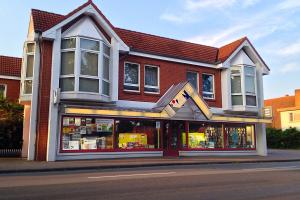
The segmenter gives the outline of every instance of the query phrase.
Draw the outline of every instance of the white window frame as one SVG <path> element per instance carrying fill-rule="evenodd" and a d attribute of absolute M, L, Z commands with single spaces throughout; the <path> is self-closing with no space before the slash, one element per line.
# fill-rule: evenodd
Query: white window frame
<path fill-rule="evenodd" d="M 4 91 L 3 98 L 6 99 L 7 95 L 7 84 L 2 84 L 1 82 L 0 86 L 4 86 Z"/>
<path fill-rule="evenodd" d="M 216 96 L 215 98 L 215 76 L 214 74 L 206 73 L 202 73 L 202 92 L 202 96 L 204 99 L 215 100 Z M 211 92 L 203 91 L 203 75 L 208 75 L 213 77 L 213 81 L 212 85 L 213 89 L 212 87 L 213 92 Z M 206 94 L 213 95 L 213 98 L 205 97 L 204 98 L 203 94 Z"/>
<path fill-rule="evenodd" d="M 124 61 L 123 76 L 123 91 L 131 92 L 135 92 L 139 93 L 141 89 L 140 86 L 140 65 L 141 64 L 137 63 L 126 61 L 125 63 Z M 125 83 L 125 68 L 126 64 L 133 64 L 138 65 L 138 84 L 133 84 Z M 125 84 L 127 86 L 134 86 L 139 88 L 139 90 L 132 90 L 124 89 Z"/>
<path fill-rule="evenodd" d="M 23 69 L 24 69 L 22 73 L 23 78 L 22 83 L 22 95 L 25 96 L 31 96 L 32 94 L 32 87 L 31 89 L 31 93 L 25 93 L 25 82 L 27 81 L 31 81 L 33 83 L 34 72 L 35 60 L 36 43 L 32 41 L 28 41 L 26 42 L 25 43 L 25 53 L 23 61 L 24 61 L 23 65 Z M 33 56 L 33 62 L 32 77 L 27 77 L 27 60 L 28 56 Z M 27 52 L 27 48 L 28 44 L 32 44 L 34 45 L 34 49 L 33 52 Z"/>
<path fill-rule="evenodd" d="M 108 42 L 101 39 L 97 39 L 83 36 L 74 36 L 70 37 L 65 37 L 60 39 L 63 40 L 72 38 L 76 38 L 76 46 L 75 48 L 65 49 L 61 49 L 61 53 L 63 52 L 67 52 L 74 51 L 74 74 L 66 75 L 60 75 L 59 79 L 68 78 L 74 78 L 74 91 L 62 91 L 62 94 L 72 94 L 76 93 L 81 94 L 95 95 L 109 97 L 111 96 L 111 80 L 104 79 L 103 76 L 103 58 L 104 56 L 109 59 L 109 74 L 111 74 L 112 73 L 111 68 L 111 56 L 105 54 L 103 49 L 103 45 L 106 45 L 110 50 L 110 55 L 112 52 L 111 44 L 108 43 Z M 82 75 L 81 72 L 81 55 L 82 51 L 87 52 L 94 53 L 98 55 L 98 72 L 97 76 L 86 75 Z M 82 78 L 98 80 L 98 92 L 91 92 L 81 91 L 79 90 L 80 78 Z M 99 51 L 95 50 L 90 50 L 81 48 L 81 39 L 95 41 L 99 42 Z M 109 83 L 109 96 L 105 94 L 102 93 L 102 81 Z M 109 79 L 111 79 L 111 75 L 109 75 Z M 61 63 L 60 66 L 61 68 Z"/>
<path fill-rule="evenodd" d="M 198 93 L 199 93 L 199 82 L 200 84 L 199 79 L 199 73 L 194 71 L 187 70 L 186 73 L 186 80 L 187 78 L 187 74 L 189 73 L 193 73 L 197 75 L 197 88 L 195 88 Z"/>
<path fill-rule="evenodd" d="M 145 66 L 144 64 L 144 93 L 155 94 L 160 94 L 160 68 L 159 66 L 151 65 L 146 64 Z M 145 80 L 146 82 L 146 67 L 157 68 L 157 76 L 158 84 L 159 85 L 155 86 L 146 85 Z M 150 88 L 158 89 L 158 92 L 153 92 L 145 91 L 145 87 Z"/>
<path fill-rule="evenodd" d="M 257 88 L 256 67 L 251 65 L 250 65 L 232 65 L 230 69 L 230 78 L 232 78 L 232 76 L 240 76 L 241 78 L 241 93 L 234 93 L 230 92 L 231 94 L 231 104 L 233 107 L 233 108 L 242 106 L 245 107 L 254 108 L 258 108 Z M 250 67 L 254 68 L 254 83 L 255 93 L 256 94 L 246 93 L 246 80 L 245 82 L 246 76 L 250 76 L 249 74 L 247 75 L 245 73 L 245 67 Z M 240 96 L 241 94 L 243 102 L 242 105 L 233 105 L 232 102 L 232 96 Z M 256 98 L 256 106 L 248 105 L 246 103 L 246 96 L 255 96 Z M 235 70 L 238 69 L 240 70 L 240 74 L 238 75 L 232 75 L 232 70 Z M 231 85 L 231 82 L 230 83 Z"/>
<path fill-rule="evenodd" d="M 243 67 L 244 80 L 245 94 L 244 101 L 245 99 L 245 105 L 248 107 L 257 107 L 258 102 L 257 99 L 257 90 L 256 75 L 256 67 L 254 66 L 248 65 L 244 65 Z M 255 78 L 254 79 L 254 87 L 255 93 L 247 93 L 246 90 L 246 76 L 251 77 Z M 247 105 L 246 98 L 248 96 L 254 96 L 256 99 L 256 104 L 255 106 L 251 105 Z M 247 67 L 254 69 L 254 75 L 250 74 L 246 74 L 245 70 L 244 68 Z"/>

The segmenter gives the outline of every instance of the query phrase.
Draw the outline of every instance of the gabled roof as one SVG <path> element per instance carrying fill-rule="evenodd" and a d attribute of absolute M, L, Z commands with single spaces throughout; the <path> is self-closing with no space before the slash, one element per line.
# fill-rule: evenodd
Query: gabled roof
<path fill-rule="evenodd" d="M 12 76 L 19 77 L 21 76 L 21 72 L 22 58 L 12 57 L 4 56 L 0 56 L 0 75 L 5 76 Z"/>
<path fill-rule="evenodd" d="M 227 60 L 232 54 L 244 41 L 248 40 L 247 37 L 243 37 L 243 38 L 237 40 L 226 45 L 219 48 L 218 59 L 218 61 L 223 62 Z"/>
<path fill-rule="evenodd" d="M 182 41 L 163 37 L 148 34 L 134 31 L 127 30 L 119 28 L 115 28 L 116 33 L 120 36 L 123 41 L 129 46 L 131 50 L 139 52 L 152 54 L 156 55 L 172 57 L 177 58 L 194 61 L 208 63 L 212 64 L 216 63 L 217 56 L 218 52 L 218 48 Z"/>
<path fill-rule="evenodd" d="M 224 46 L 220 47 L 220 48 L 202 45 L 168 38 L 144 33 L 114 27 L 110 22 L 103 14 L 95 4 L 90 0 L 87 1 L 87 2 L 66 15 L 57 14 L 39 10 L 36 9 L 32 9 L 32 16 L 34 28 L 35 31 L 40 31 L 45 32 L 74 14 L 84 8 L 91 5 L 99 14 L 110 27 L 122 40 L 131 50 L 136 52 L 168 57 L 203 63 L 212 64 L 217 64 L 226 61 L 244 41 L 248 40 L 249 44 L 251 44 L 248 39 L 244 37 Z M 253 48 L 255 52 L 264 64 L 264 62 L 254 48 Z"/>

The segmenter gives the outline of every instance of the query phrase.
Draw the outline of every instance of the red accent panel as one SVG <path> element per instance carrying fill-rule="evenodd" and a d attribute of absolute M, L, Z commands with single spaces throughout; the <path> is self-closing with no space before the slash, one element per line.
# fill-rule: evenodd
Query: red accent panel
<path fill-rule="evenodd" d="M 41 161 L 46 160 L 48 133 L 49 109 L 50 98 L 51 78 L 52 55 L 52 42 L 50 41 L 43 41 L 41 46 L 42 52 L 41 60 L 40 75 L 39 99 L 38 109 L 37 114 L 38 112 L 38 122 L 37 120 L 38 126 L 37 131 L 36 154 L 36 159 Z"/>
<path fill-rule="evenodd" d="M 198 72 L 199 76 L 199 93 L 202 94 L 202 73 L 207 73 L 215 75 L 215 90 L 216 96 L 215 100 L 206 100 L 209 106 L 218 107 L 222 107 L 221 88 L 221 70 L 204 67 L 183 64 L 172 62 L 153 59 L 135 56 L 124 56 L 120 55 L 119 70 L 119 99 L 122 100 L 140 101 L 145 102 L 157 102 L 162 95 L 174 84 L 181 82 L 186 81 L 186 72 L 191 71 Z M 124 62 L 131 62 L 140 64 L 140 93 L 132 92 L 127 92 L 123 90 L 124 74 Z M 159 66 L 160 70 L 160 94 L 150 94 L 144 93 L 144 65 L 148 65 L 152 65 Z"/>

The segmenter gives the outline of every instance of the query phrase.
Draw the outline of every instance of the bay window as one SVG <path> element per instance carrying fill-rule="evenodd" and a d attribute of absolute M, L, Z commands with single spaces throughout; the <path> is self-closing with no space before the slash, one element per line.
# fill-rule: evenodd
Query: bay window
<path fill-rule="evenodd" d="M 232 105 L 235 106 L 257 106 L 256 89 L 256 82 L 255 67 L 251 66 L 242 65 L 240 66 L 235 66 L 231 67 L 231 93 Z"/>
<path fill-rule="evenodd" d="M 61 64 L 60 83 L 60 87 L 62 92 L 75 92 L 97 94 L 101 94 L 106 96 L 110 96 L 110 80 L 109 76 L 110 66 L 110 47 L 101 40 L 91 39 L 80 37 L 74 37 L 62 39 L 61 46 Z"/>
<path fill-rule="evenodd" d="M 25 56 L 24 63 L 25 69 L 23 87 L 23 94 L 32 94 L 32 86 L 33 74 L 34 64 L 34 60 L 35 44 L 33 43 L 27 43 L 25 49 Z"/>
<path fill-rule="evenodd" d="M 139 64 L 126 62 L 124 68 L 124 90 L 131 91 L 135 91 L 139 92 L 140 90 L 140 66 Z"/>
<path fill-rule="evenodd" d="M 214 75 L 210 74 L 202 74 L 202 94 L 203 98 L 208 99 L 213 99 L 215 98 L 214 79 Z"/>
<path fill-rule="evenodd" d="M 199 91 L 199 86 L 198 88 L 199 83 L 198 74 L 199 73 L 195 72 L 188 71 L 186 75 L 187 77 L 187 81 L 189 81 L 192 86 L 193 86 L 196 91 Z"/>
<path fill-rule="evenodd" d="M 145 67 L 145 83 L 144 90 L 145 92 L 154 93 L 159 93 L 159 67 L 155 66 L 151 66 L 147 65 Z"/>

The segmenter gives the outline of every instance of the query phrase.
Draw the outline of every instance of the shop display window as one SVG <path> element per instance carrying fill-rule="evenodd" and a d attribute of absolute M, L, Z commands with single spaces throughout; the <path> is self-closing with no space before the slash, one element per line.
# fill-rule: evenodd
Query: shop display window
<path fill-rule="evenodd" d="M 159 129 L 156 125 L 156 121 L 136 120 L 116 120 L 116 135 L 118 142 L 118 148 L 121 149 L 155 149 L 159 148 L 159 142 L 160 138 L 159 133 Z"/>
<path fill-rule="evenodd" d="M 88 117 L 74 117 L 64 116 L 62 120 L 62 131 L 61 146 L 63 151 L 74 150 L 96 150 L 113 149 L 113 139 L 114 119 L 107 119 Z"/>
<path fill-rule="evenodd" d="M 248 125 L 250 126 L 238 127 L 225 127 L 225 133 L 227 137 L 227 147 L 230 148 L 255 148 L 255 141 L 254 136 L 255 138 L 254 130 L 254 126 L 252 125 Z"/>
<path fill-rule="evenodd" d="M 213 125 L 197 123 L 190 123 L 189 125 L 188 142 L 189 148 L 193 149 L 198 148 L 204 148 L 211 149 L 220 148 L 224 148 L 224 140 L 223 136 L 222 127 L 217 125 Z M 183 139 L 184 137 L 185 139 L 185 133 L 184 135 Z"/>

